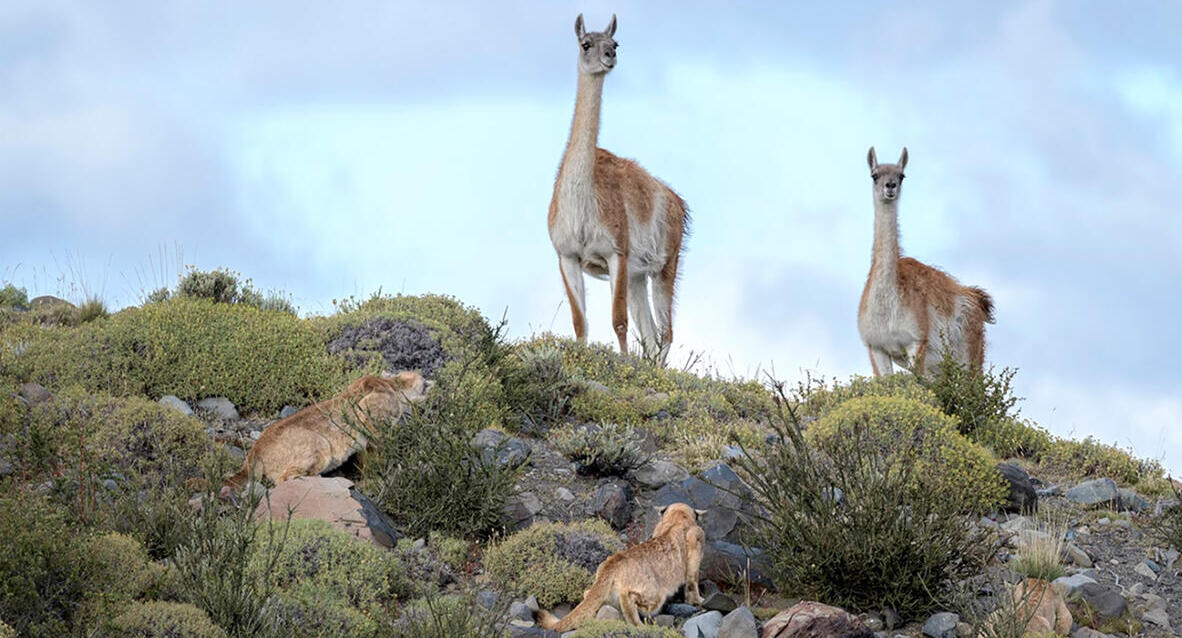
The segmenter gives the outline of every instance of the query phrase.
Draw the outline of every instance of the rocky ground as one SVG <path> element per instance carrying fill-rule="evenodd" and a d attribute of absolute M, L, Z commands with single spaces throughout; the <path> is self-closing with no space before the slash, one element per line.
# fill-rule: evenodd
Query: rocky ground
<path fill-rule="evenodd" d="M 743 501 L 734 495 L 748 489 L 723 460 L 695 477 L 649 446 L 650 460 L 624 478 L 600 479 L 578 475 L 575 466 L 544 439 L 511 437 L 495 430 L 484 430 L 472 442 L 502 463 L 524 466 L 518 494 L 505 509 L 505 522 L 511 530 L 546 521 L 578 521 L 593 517 L 604 518 L 630 545 L 644 540 L 656 520 L 656 507 L 681 500 L 707 512 L 702 521 L 709 544 L 702 570 L 702 592 L 707 600 L 698 608 L 675 598 L 651 621 L 694 638 L 784 638 L 802 630 L 802 617 L 838 626 L 846 622 L 858 632 L 871 632 L 880 638 L 927 635 L 933 638 L 966 638 L 975 630 L 952 612 L 936 613 L 924 623 L 901 624 L 889 610 L 860 610 L 858 617 L 818 604 L 779 598 L 761 569 L 758 550 L 745 549 L 741 543 L 745 520 Z M 1067 575 L 1054 582 L 1077 614 L 1098 614 L 1111 628 L 1123 626 L 1126 634 L 1165 638 L 1182 634 L 1182 567 L 1177 550 L 1156 545 L 1142 530 L 1146 519 L 1167 502 L 1151 502 L 1129 490 L 1119 490 L 1111 479 L 1049 483 L 1029 478 L 1022 469 L 1012 465 L 1004 471 L 1014 488 L 1011 498 L 1017 507 L 1035 505 L 1046 515 L 1004 514 L 981 521 L 998 529 L 1014 551 L 1030 538 L 1048 532 L 1046 520 L 1061 521 L 1068 541 L 1063 549 Z M 297 516 L 321 517 L 367 541 L 389 546 L 398 538 L 394 527 L 351 485 L 357 470 L 347 465 L 329 477 L 301 479 L 299 499 L 278 491 L 292 491 L 296 486 L 277 487 L 271 499 L 298 505 Z M 208 423 L 207 433 L 241 458 L 269 421 L 242 419 L 228 400 L 213 398 L 191 407 L 172 396 L 160 401 L 181 411 L 192 411 Z M 508 628 L 517 636 L 557 635 L 534 626 L 533 613 L 538 604 L 532 597 L 510 602 Z M 495 585 L 477 566 L 473 587 L 486 588 L 477 599 L 492 604 Z M 1077 617 L 1072 638 L 1096 638 L 1104 634 L 1080 624 Z M 598 617 L 618 620 L 619 611 L 605 606 Z M 1010 583 L 1017 579 L 1003 567 L 999 571 Z"/>

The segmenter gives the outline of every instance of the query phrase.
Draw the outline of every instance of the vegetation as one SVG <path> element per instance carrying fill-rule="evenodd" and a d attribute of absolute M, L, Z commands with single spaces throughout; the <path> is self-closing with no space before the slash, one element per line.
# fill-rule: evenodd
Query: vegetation
<path fill-rule="evenodd" d="M 1057 519 L 1044 513 L 1039 516 L 1044 519 L 1042 526 L 1046 530 L 1036 534 L 1026 534 L 1013 564 L 1014 571 L 1026 577 L 1050 582 L 1068 574 L 1061 561 L 1066 543 L 1067 521 Z"/>
<path fill-rule="evenodd" d="M 987 424 L 1016 418 L 1015 407 L 1019 399 L 1012 394 L 1012 381 L 1017 371 L 1008 367 L 996 373 L 992 367 L 978 372 L 967 365 L 956 360 L 950 351 L 946 350 L 930 380 L 924 382 L 935 396 L 942 411 L 958 419 L 959 432 L 969 437 L 977 429 Z"/>
<path fill-rule="evenodd" d="M 1173 503 L 1164 508 L 1161 513 L 1149 520 L 1147 532 L 1159 542 L 1168 547 L 1172 547 L 1182 552 L 1182 492 L 1171 480 L 1170 487 L 1173 493 Z"/>
<path fill-rule="evenodd" d="M 512 594 L 535 595 L 540 606 L 549 607 L 562 603 L 577 603 L 591 583 L 595 571 L 603 560 L 623 547 L 611 528 L 604 522 L 597 519 L 573 524 L 553 523 L 535 524 L 506 538 L 488 549 L 484 557 L 485 568 L 493 580 Z"/>
<path fill-rule="evenodd" d="M 381 634 L 385 638 L 502 638 L 506 635 L 501 628 L 507 615 L 507 607 L 498 603 L 490 609 L 483 608 L 471 597 L 431 595 L 417 601 L 406 609 L 403 615 Z"/>
<path fill-rule="evenodd" d="M 550 439 L 561 453 L 573 462 L 579 474 L 602 477 L 609 476 L 623 476 L 644 463 L 647 459 L 641 449 L 642 436 L 633 427 L 607 423 L 602 425 L 567 426 L 552 433 Z"/>
<path fill-rule="evenodd" d="M 212 271 L 202 271 L 190 266 L 185 274 L 180 277 L 175 291 L 171 292 L 166 288 L 161 288 L 149 294 L 146 299 L 146 303 L 156 303 L 177 297 L 205 298 L 217 303 L 247 305 L 266 311 L 280 312 L 295 315 L 297 311 L 288 297 L 277 291 L 264 294 L 255 289 L 250 279 L 242 280 L 239 273 L 220 268 Z"/>
<path fill-rule="evenodd" d="M 208 615 L 198 608 L 188 604 L 162 601 L 136 602 L 122 613 L 111 620 L 102 635 L 114 637 L 138 638 L 226 638 L 226 632 L 212 622 Z"/>
<path fill-rule="evenodd" d="M 622 621 L 595 621 L 583 625 L 574 631 L 570 638 L 682 638 L 683 634 L 671 628 L 661 627 L 653 625 L 630 625 Z"/>
<path fill-rule="evenodd" d="M 948 491 L 948 484 L 928 476 L 936 458 L 945 458 L 966 480 L 980 480 L 981 491 L 990 492 L 995 479 L 978 475 L 978 454 L 956 433 L 948 418 L 929 406 L 908 399 L 868 397 L 850 400 L 834 409 L 804 436 L 791 404 L 780 389 L 780 411 L 776 429 L 783 442 L 758 456 L 747 451 L 734 462 L 746 477 L 763 514 L 756 522 L 754 545 L 766 549 L 772 576 L 783 592 L 855 609 L 891 608 L 905 618 L 919 618 L 948 600 L 947 584 L 978 573 L 992 552 L 991 538 L 974 529 L 964 512 L 1000 498 L 998 492 L 983 498 L 964 489 Z"/>
<path fill-rule="evenodd" d="M 28 308 L 28 303 L 27 292 L 25 288 L 18 288 L 11 284 L 7 284 L 2 288 L 0 288 L 0 309 Z"/>
<path fill-rule="evenodd" d="M 552 427 L 562 422 L 570 412 L 572 399 L 585 389 L 564 367 L 561 352 L 554 346 L 544 343 L 535 344 L 527 343 L 515 348 L 515 365 L 510 371 L 510 378 L 506 384 L 510 403 L 513 408 L 513 423 L 519 431 L 542 436 Z"/>

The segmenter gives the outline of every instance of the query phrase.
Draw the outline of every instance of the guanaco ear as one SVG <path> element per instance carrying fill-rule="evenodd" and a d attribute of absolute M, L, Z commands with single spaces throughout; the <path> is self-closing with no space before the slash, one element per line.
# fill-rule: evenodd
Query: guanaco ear
<path fill-rule="evenodd" d="M 615 14 L 613 14 L 610 22 L 604 32 L 609 38 L 613 37 L 617 27 L 617 19 Z"/>
<path fill-rule="evenodd" d="M 902 170 L 904 169 L 907 163 L 908 159 L 908 152 L 906 147 L 904 147 L 900 158 L 898 164 L 899 169 Z"/>
<path fill-rule="evenodd" d="M 575 32 L 578 39 L 582 40 L 586 33 L 584 25 L 584 19 L 581 13 L 577 17 L 575 23 Z"/>
<path fill-rule="evenodd" d="M 873 146 L 868 150 L 867 160 L 870 170 L 873 171 L 875 170 L 878 164 L 874 147 Z"/>

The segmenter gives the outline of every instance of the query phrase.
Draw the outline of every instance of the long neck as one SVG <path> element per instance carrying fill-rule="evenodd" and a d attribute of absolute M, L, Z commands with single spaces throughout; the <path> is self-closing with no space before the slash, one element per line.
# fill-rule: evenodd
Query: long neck
<path fill-rule="evenodd" d="M 898 230 L 898 199 L 890 202 L 884 202 L 875 198 L 875 219 L 873 252 L 871 272 L 878 275 L 893 278 L 897 275 L 897 267 L 900 254 Z"/>
<path fill-rule="evenodd" d="M 605 74 L 590 75 L 580 72 L 575 109 L 570 135 L 560 171 L 564 173 L 571 170 L 579 170 L 589 172 L 593 169 L 599 128 L 600 111 Z"/>

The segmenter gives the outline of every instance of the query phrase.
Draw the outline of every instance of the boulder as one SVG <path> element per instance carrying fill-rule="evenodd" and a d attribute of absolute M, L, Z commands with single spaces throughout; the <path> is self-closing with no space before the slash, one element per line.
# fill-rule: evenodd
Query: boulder
<path fill-rule="evenodd" d="M 676 618 L 688 618 L 694 615 L 699 609 L 693 605 L 682 603 L 668 603 L 665 607 L 664 612 Z"/>
<path fill-rule="evenodd" d="M 290 511 L 293 518 L 317 519 L 327 521 L 335 528 L 363 541 L 382 547 L 392 548 L 399 538 L 393 527 L 372 501 L 355 489 L 352 482 L 342 477 L 313 476 L 296 478 L 279 483 L 256 508 L 255 518 L 284 520 Z"/>
<path fill-rule="evenodd" d="M 725 615 L 720 623 L 719 638 L 758 638 L 758 631 L 755 617 L 751 610 L 744 606 L 736 609 Z"/>
<path fill-rule="evenodd" d="M 596 619 L 603 621 L 617 621 L 622 619 L 621 612 L 611 605 L 603 605 L 596 614 Z"/>
<path fill-rule="evenodd" d="M 949 612 L 941 612 L 931 615 L 923 626 L 923 634 L 931 638 L 957 638 L 957 625 L 960 620 L 957 614 Z"/>
<path fill-rule="evenodd" d="M 534 516 L 543 508 L 541 500 L 532 492 L 523 492 L 509 498 L 502 510 L 502 519 L 506 526 L 512 531 L 524 529 L 532 524 Z"/>
<path fill-rule="evenodd" d="M 704 598 L 706 599 L 701 603 L 701 607 L 708 610 L 719 611 L 725 614 L 731 612 L 737 608 L 737 605 L 733 598 L 721 592 L 714 592 Z"/>
<path fill-rule="evenodd" d="M 1125 598 L 1117 591 L 1105 585 L 1093 582 L 1084 584 L 1079 591 L 1079 599 L 1090 605 L 1102 621 L 1121 617 L 1128 610 L 1128 604 Z"/>
<path fill-rule="evenodd" d="M 631 472 L 630 479 L 641 487 L 649 489 L 659 489 L 671 483 L 679 483 L 690 477 L 689 472 L 680 466 L 672 462 L 658 459 L 652 459 Z"/>
<path fill-rule="evenodd" d="M 1129 511 L 1142 512 L 1149 510 L 1151 506 L 1148 500 L 1140 495 L 1135 490 L 1128 488 L 1118 488 L 1118 498 L 1121 509 Z"/>
<path fill-rule="evenodd" d="M 52 399 L 53 395 L 48 389 L 41 385 L 36 383 L 23 383 L 16 394 L 25 400 L 29 406 L 34 406 Z"/>
<path fill-rule="evenodd" d="M 1009 493 L 1006 505 L 1002 509 L 1009 512 L 1032 513 L 1037 509 L 1037 501 L 1038 497 L 1029 475 L 1024 469 L 1013 463 L 1004 462 L 997 465 L 996 468 L 1006 480 L 1009 485 Z"/>
<path fill-rule="evenodd" d="M 481 457 L 485 464 L 490 464 L 495 460 L 500 465 L 511 469 L 519 467 L 526 462 L 532 453 L 532 446 L 517 437 L 509 437 L 503 433 L 490 429 L 484 429 L 476 434 L 471 443 L 475 447 L 480 450 Z"/>
<path fill-rule="evenodd" d="M 233 403 L 228 399 L 224 397 L 212 397 L 197 401 L 197 408 L 212 415 L 219 420 L 224 421 L 235 421 L 240 419 L 240 415 Z"/>
<path fill-rule="evenodd" d="M 670 483 L 659 489 L 653 497 L 653 506 L 657 508 L 679 502 L 685 503 L 705 512 L 699 519 L 708 541 L 723 540 L 732 543 L 740 543 L 748 521 L 755 512 L 750 501 L 752 494 L 750 489 L 726 463 L 719 463 L 704 471 L 702 480 L 692 476 L 676 483 Z M 650 534 L 660 517 L 656 508 L 647 512 L 646 529 Z"/>
<path fill-rule="evenodd" d="M 1117 503 L 1119 499 L 1119 492 L 1116 484 L 1111 478 L 1101 478 L 1082 482 L 1066 490 L 1065 495 L 1068 499 L 1086 507 L 1096 507 L 1104 505 Z"/>
<path fill-rule="evenodd" d="M 278 415 L 279 419 L 283 419 L 295 414 L 300 409 L 290 405 L 283 406 Z"/>
<path fill-rule="evenodd" d="M 683 627 L 683 634 L 688 638 L 718 638 L 723 615 L 717 611 L 710 611 L 688 619 Z"/>
<path fill-rule="evenodd" d="M 761 549 L 752 547 L 745 547 L 738 544 L 724 541 L 707 541 L 699 573 L 701 578 L 722 581 L 726 581 L 744 573 L 750 581 L 770 589 L 775 588 L 771 578 L 768 560 Z"/>
<path fill-rule="evenodd" d="M 762 638 L 796 638 L 800 636 L 825 636 L 840 635 L 849 638 L 872 638 L 873 634 L 867 626 L 856 617 L 839 608 L 812 601 L 803 601 L 779 613 L 764 624 Z"/>
<path fill-rule="evenodd" d="M 627 482 L 620 480 L 610 480 L 600 485 L 595 492 L 592 505 L 594 512 L 612 525 L 615 529 L 620 530 L 626 527 L 631 516 L 633 495 L 631 487 Z"/>
<path fill-rule="evenodd" d="M 1084 568 L 1089 568 L 1093 566 L 1093 562 L 1088 554 L 1076 544 L 1072 542 L 1067 542 L 1063 549 L 1064 554 L 1069 558 L 1074 565 Z"/>
<path fill-rule="evenodd" d="M 174 395 L 165 395 L 159 399 L 158 403 L 163 406 L 174 409 L 187 416 L 193 416 L 195 411 L 184 401 Z"/>

